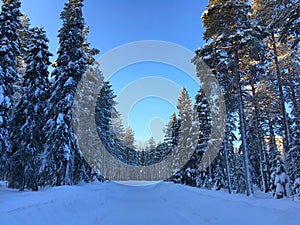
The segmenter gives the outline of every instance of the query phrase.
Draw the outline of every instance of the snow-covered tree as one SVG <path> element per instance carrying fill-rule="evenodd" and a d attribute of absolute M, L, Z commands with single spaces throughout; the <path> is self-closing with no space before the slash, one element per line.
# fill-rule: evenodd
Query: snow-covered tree
<path fill-rule="evenodd" d="M 43 151 L 43 145 L 46 139 L 42 129 L 45 124 L 44 109 L 45 109 L 48 92 L 50 85 L 48 78 L 48 66 L 51 64 L 48 58 L 52 55 L 48 50 L 47 39 L 43 28 L 31 28 L 26 53 L 24 61 L 27 66 L 23 79 L 22 88 L 22 97 L 16 108 L 11 126 L 13 128 L 12 137 L 13 142 L 12 151 L 9 161 L 9 175 L 8 179 L 10 187 L 22 190 L 26 189 L 38 190 L 38 184 L 39 156 Z"/>
<path fill-rule="evenodd" d="M 152 150 L 156 148 L 156 143 L 154 138 L 152 137 L 151 136 L 147 143 L 147 148 L 150 150 Z"/>
<path fill-rule="evenodd" d="M 231 164 L 232 182 L 232 187 L 236 194 L 237 193 L 245 193 L 246 189 L 245 172 L 244 174 L 243 167 L 243 155 L 240 154 L 236 152 L 231 155 L 232 166 Z"/>
<path fill-rule="evenodd" d="M 114 150 L 115 146 L 114 147 L 115 143 L 114 140 L 115 136 L 113 128 L 112 119 L 113 110 L 116 103 L 114 99 L 116 97 L 113 92 L 112 88 L 109 82 L 104 82 L 99 94 L 96 105 L 96 115 L 95 117 L 97 126 L 97 130 L 100 138 L 105 147 L 112 151 Z"/>
<path fill-rule="evenodd" d="M 287 158 L 289 170 L 289 176 L 290 174 L 292 180 L 294 180 L 300 177 L 300 117 L 299 98 L 300 96 L 296 96 L 295 92 L 294 94 L 294 98 L 295 98 L 292 111 L 293 117 L 291 128 L 292 132 L 291 139 L 291 146 L 287 155 Z"/>
<path fill-rule="evenodd" d="M 12 98 L 14 94 L 14 90 L 13 85 L 17 81 L 18 77 L 17 66 L 18 68 L 18 62 L 17 57 L 19 57 L 21 53 L 18 45 L 19 39 L 18 29 L 22 28 L 21 27 L 20 16 L 21 16 L 20 9 L 21 4 L 19 0 L 2 0 L 2 3 L 0 17 L 0 180 L 5 177 L 5 172 L 7 164 L 7 155 L 11 150 L 10 130 L 11 112 L 13 101 L 12 103 Z"/>
<path fill-rule="evenodd" d="M 22 26 L 18 29 L 19 39 L 18 43 L 21 54 L 21 56 L 17 58 L 18 60 L 18 67 L 17 72 L 18 70 L 18 76 L 16 81 L 14 84 L 14 92 L 13 99 L 14 105 L 13 103 L 12 113 L 14 113 L 15 109 L 15 108 L 19 102 L 22 96 L 22 88 L 23 78 L 25 74 L 26 70 L 25 56 L 26 57 L 27 56 L 30 37 L 31 34 L 30 29 L 30 20 L 27 15 L 23 14 L 20 18 L 20 21 Z"/>
<path fill-rule="evenodd" d="M 175 167 L 178 166 L 181 159 L 175 157 L 174 162 L 175 169 L 180 170 L 173 176 L 172 180 L 177 183 L 181 183 L 186 184 L 192 186 L 196 186 L 195 178 L 197 177 L 198 173 L 199 159 L 199 155 L 195 152 L 197 146 L 199 134 L 199 129 L 197 116 L 195 119 L 195 114 L 192 106 L 192 102 L 188 93 L 186 89 L 182 88 L 180 95 L 178 99 L 177 107 L 180 120 L 179 139 L 177 148 L 172 150 L 181 151 L 189 151 L 193 152 L 191 157 L 183 168 Z"/>
<path fill-rule="evenodd" d="M 114 106 L 112 116 L 112 122 L 113 130 L 117 139 L 120 140 L 121 144 L 123 142 L 125 134 L 125 130 L 122 122 L 121 115 Z"/>
<path fill-rule="evenodd" d="M 207 62 L 210 67 L 214 69 L 218 76 L 222 85 L 231 79 L 232 81 L 233 90 L 230 94 L 235 96 L 236 106 L 236 112 L 238 110 L 240 130 L 244 160 L 244 168 L 246 179 L 247 195 L 252 194 L 252 181 L 250 171 L 250 163 L 246 130 L 245 109 L 243 94 L 244 85 L 243 81 L 245 77 L 243 72 L 245 59 L 259 60 L 261 56 L 261 44 L 260 40 L 261 36 L 261 31 L 259 26 L 254 26 L 250 18 L 251 8 L 244 0 L 215 0 L 211 2 L 210 0 L 205 12 L 202 14 L 203 24 L 205 28 L 204 37 L 205 40 L 210 42 L 196 52 L 197 54 Z"/>
<path fill-rule="evenodd" d="M 164 142 L 167 146 L 170 149 L 174 148 L 177 146 L 179 139 L 179 134 L 180 122 L 177 118 L 175 113 L 174 112 L 171 116 L 170 120 L 166 127 L 165 132 L 164 138 Z"/>
<path fill-rule="evenodd" d="M 276 1 L 268 0 L 264 1 L 260 0 L 254 0 L 252 3 L 253 12 L 258 21 L 259 26 L 260 26 L 264 29 L 266 34 L 263 39 L 268 52 L 267 58 L 268 62 L 268 71 L 269 79 L 274 79 L 274 86 L 276 87 L 277 95 L 278 100 L 279 98 L 280 115 L 280 119 L 282 130 L 284 152 L 286 155 L 289 151 L 291 140 L 290 131 L 288 123 L 289 120 L 286 107 L 286 94 L 284 88 L 284 80 L 286 79 L 283 75 L 283 71 L 284 69 L 280 63 L 280 61 L 284 53 L 279 50 L 283 46 L 279 46 L 283 44 L 279 41 L 282 40 L 280 33 L 283 29 L 282 24 L 277 22 L 279 18 L 283 18 L 283 9 L 287 6 L 286 3 L 290 1 Z M 285 18 L 292 21 L 296 18 Z M 299 6 L 296 6 L 295 9 L 299 8 Z M 292 13 L 295 14 L 294 9 Z M 287 16 L 290 13 L 286 13 Z M 291 6 L 294 8 L 294 5 Z M 287 8 L 291 9 L 290 7 Z"/>
<path fill-rule="evenodd" d="M 201 89 L 196 96 L 196 101 L 194 107 L 195 112 L 197 115 L 199 122 L 200 133 L 198 143 L 196 150 L 198 152 L 205 152 L 208 140 L 210 135 L 211 129 L 211 120 L 212 120 L 211 116 L 210 107 L 207 99 L 203 91 Z"/>
<path fill-rule="evenodd" d="M 80 180 L 82 173 L 82 168 L 84 161 L 77 145 L 75 136 L 73 132 L 72 119 L 72 107 L 77 86 L 87 67 L 90 55 L 86 53 L 85 49 L 86 45 L 85 28 L 85 24 L 82 13 L 83 0 L 69 0 L 65 5 L 60 17 L 63 21 L 63 25 L 58 34 L 59 40 L 58 57 L 54 64 L 56 69 L 52 72 L 52 84 L 51 93 L 48 102 L 48 107 L 45 113 L 48 118 L 47 123 L 43 130 L 46 134 L 47 138 L 45 145 L 45 150 L 42 156 L 42 164 L 39 172 L 41 185 L 70 185 L 76 183 Z"/>
<path fill-rule="evenodd" d="M 273 197 L 279 199 L 284 197 L 285 196 L 289 196 L 290 192 L 291 194 L 290 185 L 290 179 L 288 175 L 286 174 L 286 170 L 282 160 L 281 159 L 279 155 L 276 160 L 276 164 L 274 165 L 274 169 L 271 175 L 270 182 L 271 185 L 270 188 L 273 192 Z"/>
<path fill-rule="evenodd" d="M 297 179 L 296 177 L 293 187 L 293 191 L 295 198 L 293 199 L 297 199 L 295 200 L 300 201 L 300 177 L 298 177 Z"/>
<path fill-rule="evenodd" d="M 19 46 L 20 50 L 22 53 L 23 58 L 27 55 L 28 51 L 28 45 L 30 44 L 29 41 L 31 36 L 30 25 L 30 20 L 28 16 L 24 14 L 22 14 L 21 18 L 20 16 L 20 21 L 22 26 L 18 29 L 18 33 L 20 38 L 19 42 Z"/>

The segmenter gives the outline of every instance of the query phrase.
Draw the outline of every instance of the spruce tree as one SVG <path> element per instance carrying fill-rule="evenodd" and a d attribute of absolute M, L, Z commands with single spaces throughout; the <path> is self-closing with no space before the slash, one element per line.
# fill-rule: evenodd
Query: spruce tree
<path fill-rule="evenodd" d="M 9 186 L 13 188 L 17 188 L 21 190 L 30 189 L 37 191 L 38 187 L 38 179 L 37 181 L 39 166 L 39 156 L 43 151 L 43 145 L 45 141 L 45 136 L 42 130 L 45 123 L 44 110 L 46 106 L 46 102 L 50 85 L 48 78 L 48 67 L 50 64 L 49 58 L 52 54 L 48 50 L 47 39 L 43 28 L 32 28 L 30 30 L 26 55 L 24 59 L 25 64 L 27 65 L 22 85 L 22 97 L 16 108 L 12 122 L 13 131 L 12 136 L 13 143 L 12 154 L 9 160 Z"/>
<path fill-rule="evenodd" d="M 192 186 L 196 186 L 196 178 L 198 174 L 199 158 L 198 154 L 196 152 L 197 143 L 198 143 L 199 128 L 198 124 L 199 122 L 197 118 L 194 118 L 195 114 L 192 106 L 192 102 L 188 93 L 186 89 L 182 88 L 180 95 L 178 99 L 177 107 L 180 120 L 179 138 L 178 147 L 175 149 L 178 151 L 190 151 L 194 153 L 191 156 L 191 157 L 183 168 L 178 168 L 179 163 L 181 159 L 175 157 L 175 168 L 180 170 L 173 176 L 173 182 L 186 184 Z"/>
<path fill-rule="evenodd" d="M 51 88 L 51 93 L 48 102 L 48 107 L 45 113 L 48 118 L 46 125 L 43 130 L 46 134 L 47 138 L 45 145 L 45 149 L 39 175 L 41 185 L 71 185 L 78 182 L 82 176 L 82 168 L 84 165 L 84 160 L 78 148 L 73 130 L 72 119 L 72 107 L 77 86 L 87 67 L 90 55 L 86 53 L 85 49 L 86 45 L 85 28 L 85 22 L 82 14 L 83 0 L 69 0 L 65 5 L 60 17 L 63 23 L 58 35 L 59 40 L 58 57 L 54 64 L 56 69 L 52 72 L 52 80 L 53 84 Z"/>
<path fill-rule="evenodd" d="M 211 120 L 212 120 L 211 116 L 210 107 L 207 99 L 203 91 L 199 89 L 199 91 L 195 98 L 196 100 L 194 108 L 195 108 L 195 113 L 197 113 L 197 117 L 199 121 L 200 134 L 199 137 L 198 144 L 196 150 L 197 152 L 201 152 L 201 153 L 205 152 L 208 140 L 210 135 L 211 129 Z"/>
<path fill-rule="evenodd" d="M 199 122 L 199 133 L 198 142 L 196 148 L 196 150 L 193 157 L 195 166 L 199 165 L 200 159 L 201 159 L 203 154 L 206 150 L 209 139 L 209 138 L 211 131 L 211 113 L 209 104 L 207 99 L 203 91 L 200 89 L 197 94 L 195 98 L 196 101 L 194 107 L 194 112 Z M 204 182 L 206 174 L 203 171 L 202 173 L 198 172 L 198 175 L 196 179 L 197 186 L 202 186 Z"/>
<path fill-rule="evenodd" d="M 179 134 L 180 122 L 177 118 L 175 113 L 174 112 L 171 116 L 170 120 L 166 127 L 164 138 L 164 143 L 166 144 L 167 148 L 171 150 L 177 146 L 179 139 Z"/>
<path fill-rule="evenodd" d="M 97 130 L 100 138 L 105 147 L 109 149 L 109 151 L 114 151 L 115 147 L 115 141 L 114 143 L 115 135 L 113 128 L 112 119 L 112 118 L 114 110 L 114 107 L 116 103 L 114 99 L 116 97 L 113 92 L 112 88 L 109 82 L 104 82 L 99 94 L 96 105 L 96 115 L 95 117 L 97 126 Z"/>
<path fill-rule="evenodd" d="M 152 150 L 156 148 L 156 143 L 153 137 L 152 137 L 148 140 L 147 144 L 147 148 L 150 150 Z"/>
<path fill-rule="evenodd" d="M 117 139 L 122 143 L 124 141 L 125 131 L 121 118 L 121 114 L 119 113 L 115 107 L 113 107 L 112 120 L 112 124 L 114 133 Z"/>
<path fill-rule="evenodd" d="M 18 65 L 17 57 L 19 57 L 21 53 L 18 45 L 19 39 L 18 29 L 21 29 L 20 16 L 21 16 L 20 9 L 21 4 L 19 0 L 2 0 L 2 3 L 0 17 L 0 180 L 5 178 L 6 169 L 7 165 L 7 155 L 11 150 L 10 129 L 11 114 L 12 114 L 11 110 L 13 107 L 14 83 L 17 81 L 18 77 L 17 67 Z"/>

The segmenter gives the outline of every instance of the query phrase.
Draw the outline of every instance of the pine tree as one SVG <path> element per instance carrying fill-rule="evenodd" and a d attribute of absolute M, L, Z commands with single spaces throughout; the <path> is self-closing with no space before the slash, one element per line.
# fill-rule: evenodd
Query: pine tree
<path fill-rule="evenodd" d="M 278 28 L 279 37 L 278 41 L 285 43 L 288 41 L 290 36 L 291 36 L 295 37 L 292 42 L 292 48 L 296 48 L 299 43 L 300 39 L 299 34 L 300 36 L 300 29 L 299 31 L 300 24 L 299 15 L 300 9 L 300 5 L 298 1 L 296 0 L 282 0 L 276 2 L 278 10 L 277 11 L 276 15 L 274 15 L 274 19 L 270 25 L 269 23 L 269 26 Z"/>
<path fill-rule="evenodd" d="M 268 192 L 269 172 L 269 162 L 267 154 L 267 150 L 265 146 L 265 138 L 267 135 L 267 130 L 264 125 L 264 110 L 262 106 L 265 98 L 272 92 L 261 89 L 264 85 L 262 81 L 266 78 L 261 75 L 265 73 L 255 65 L 254 65 L 249 62 L 247 72 L 250 76 L 248 80 L 249 82 L 248 87 L 245 91 L 246 106 L 246 110 L 247 132 L 249 144 L 249 155 L 252 167 L 252 173 L 254 178 L 253 182 L 265 192 Z"/>
<path fill-rule="evenodd" d="M 48 118 L 47 124 L 44 128 L 47 138 L 43 155 L 43 161 L 40 170 L 40 185 L 70 185 L 76 183 L 80 180 L 82 173 L 81 169 L 84 163 L 82 156 L 77 146 L 72 124 L 72 107 L 77 86 L 87 67 L 89 56 L 85 51 L 85 23 L 82 14 L 83 0 L 69 0 L 65 5 L 60 17 L 64 23 L 59 31 L 59 40 L 58 57 L 54 65 L 56 67 L 52 74 L 52 79 L 53 83 L 50 97 L 48 101 L 48 107 L 45 113 Z"/>
<path fill-rule="evenodd" d="M 288 69 L 287 71 L 289 78 L 286 89 L 290 91 L 289 97 L 292 110 L 291 112 L 292 118 L 290 121 L 290 126 L 292 131 L 291 140 L 291 147 L 288 152 L 287 157 L 289 172 L 290 177 L 294 182 L 300 175 L 300 86 L 300 78 L 299 74 L 300 68 L 299 63 L 299 50 L 297 51 L 290 51 L 289 57 L 287 59 Z"/>
<path fill-rule="evenodd" d="M 284 149 L 285 157 L 289 151 L 291 140 L 290 132 L 288 124 L 289 119 L 288 117 L 287 110 L 285 105 L 286 101 L 286 95 L 283 84 L 285 79 L 283 76 L 283 69 L 280 63 L 280 31 L 282 28 L 281 23 L 277 23 L 278 19 L 283 12 L 282 8 L 285 8 L 287 1 L 274 1 L 268 0 L 266 1 L 256 0 L 252 2 L 252 6 L 255 15 L 259 20 L 258 24 L 265 30 L 267 35 L 264 36 L 264 42 L 268 44 L 266 46 L 269 53 L 268 56 L 268 60 L 269 64 L 268 69 L 268 73 L 271 79 L 274 77 L 275 82 L 274 83 L 276 87 L 278 94 L 281 118 L 281 122 Z"/>
<path fill-rule="evenodd" d="M 235 175 L 235 171 L 233 170 L 236 158 L 234 154 L 234 144 L 233 142 L 237 140 L 236 135 L 235 137 L 234 131 L 236 131 L 236 122 L 237 122 L 235 118 L 230 111 L 227 111 L 227 118 L 226 125 L 225 134 L 222 147 L 217 158 L 219 157 L 219 159 L 223 155 L 223 160 L 225 163 L 226 175 L 225 172 L 223 177 L 221 178 L 225 179 L 219 183 L 225 188 L 228 188 L 229 193 L 232 193 L 233 189 L 233 176 Z"/>
<path fill-rule="evenodd" d="M 208 63 L 210 67 L 215 69 L 219 78 L 223 84 L 229 81 L 228 76 L 232 76 L 233 86 L 233 91 L 230 95 L 235 94 L 236 107 L 239 117 L 240 132 L 242 141 L 242 145 L 244 160 L 244 167 L 246 179 L 247 195 L 252 194 L 252 181 L 250 171 L 250 165 L 246 129 L 245 112 L 245 108 L 243 96 L 243 90 L 244 86 L 243 79 L 243 71 L 244 67 L 243 63 L 245 58 L 249 58 L 253 60 L 259 60 L 262 53 L 260 44 L 261 32 L 260 27 L 254 26 L 249 16 L 251 12 L 251 7 L 241 0 L 234 0 L 220 1 L 209 1 L 209 4 L 202 16 L 203 24 L 205 28 L 204 39 L 211 42 L 196 52 L 201 57 Z"/>
<path fill-rule="evenodd" d="M 22 87 L 22 97 L 16 108 L 12 122 L 13 132 L 13 147 L 9 162 L 9 186 L 13 188 L 17 188 L 21 190 L 30 189 L 37 191 L 38 187 L 38 182 L 39 156 L 43 151 L 43 145 L 45 141 L 45 136 L 42 131 L 45 121 L 44 113 L 43 112 L 46 106 L 47 95 L 50 85 L 48 78 L 48 66 L 51 64 L 48 57 L 53 54 L 49 53 L 47 44 L 48 40 L 43 29 L 44 28 L 33 28 L 29 30 L 30 32 L 30 36 L 24 61 L 27 66 L 24 77 Z"/>
<path fill-rule="evenodd" d="M 10 130 L 11 112 L 13 101 L 12 103 L 12 98 L 14 94 L 14 90 L 13 86 L 18 78 L 18 74 L 17 69 L 18 64 L 17 57 L 19 57 L 21 53 L 18 45 L 19 39 L 18 30 L 21 26 L 20 19 L 21 14 L 20 9 L 21 4 L 19 0 L 2 0 L 1 12 L 0 17 L 0 180 L 5 178 L 6 169 L 7 163 L 7 155 L 11 150 Z"/>
<path fill-rule="evenodd" d="M 293 181 L 299 176 L 300 172 L 300 166 L 299 162 L 300 154 L 300 137 L 299 133 L 300 115 L 300 109 L 299 105 L 300 99 L 300 78 L 299 73 L 300 69 L 299 60 L 300 62 L 299 48 L 293 47 L 295 40 L 298 37 L 293 36 L 289 36 L 286 38 L 286 42 L 280 45 L 280 52 L 281 56 L 279 62 L 282 69 L 282 77 L 284 78 L 283 83 L 284 88 L 286 97 L 286 104 L 288 104 L 291 111 L 288 116 L 288 127 L 291 134 L 290 147 L 286 155 L 287 166 L 289 175 Z"/>

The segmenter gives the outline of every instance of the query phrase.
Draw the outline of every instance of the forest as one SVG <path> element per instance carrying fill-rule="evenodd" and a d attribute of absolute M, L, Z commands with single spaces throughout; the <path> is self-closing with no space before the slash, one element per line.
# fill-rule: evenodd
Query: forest
<path fill-rule="evenodd" d="M 86 76 L 90 83 L 84 83 L 86 99 L 91 95 L 98 95 L 95 111 L 95 120 L 99 137 L 105 149 L 118 160 L 133 166 L 146 166 L 154 164 L 166 158 L 169 154 L 187 149 L 193 150 L 193 154 L 185 165 L 177 169 L 166 181 L 207 189 L 217 190 L 224 189 L 231 193 L 242 193 L 252 195 L 256 187 L 265 193 L 271 192 L 276 199 L 300 194 L 300 66 L 299 62 L 300 7 L 299 0 L 210 0 L 201 16 L 204 29 L 203 39 L 207 43 L 195 50 L 195 55 L 191 62 L 198 68 L 202 67 L 200 61 L 205 63 L 219 83 L 226 110 L 225 128 L 219 132 L 223 134 L 222 144 L 216 157 L 206 167 L 201 167 L 200 163 L 206 152 L 211 140 L 211 131 L 215 124 L 212 115 L 216 109 L 212 106 L 211 99 L 200 86 L 197 96 L 191 96 L 183 86 L 178 98 L 177 113 L 170 115 L 170 122 L 166 125 L 164 140 L 157 145 L 150 138 L 146 149 L 135 150 L 134 133 L 131 127 L 124 128 L 116 107 L 115 95 L 112 85 L 105 79 L 95 58 L 99 54 L 99 50 L 92 47 L 88 40 L 89 29 L 82 14 L 83 0 L 67 0 L 60 15 L 62 26 L 58 32 L 59 43 L 56 60 L 50 63 L 49 41 L 43 27 L 31 27 L 29 18 L 20 11 L 21 0 L 2 0 L 0 17 L 0 180 L 5 180 L 10 188 L 38 191 L 42 187 L 50 186 L 73 185 L 83 182 L 90 182 L 96 179 L 103 181 L 107 179 L 98 168 L 105 166 L 105 170 L 110 170 L 115 165 L 91 165 L 79 147 L 74 130 L 78 129 L 77 122 L 73 123 L 73 105 L 85 104 L 85 97 L 81 102 L 75 101 L 75 94 L 81 79 Z M 100 93 L 93 93 L 95 83 L 102 86 Z M 177 158 L 172 162 L 174 169 L 181 159 Z M 88 116 L 92 114 L 88 109 L 80 114 Z M 93 150 L 95 143 L 87 142 L 86 145 Z M 149 180 L 153 179 L 154 174 L 148 174 Z M 128 170 L 128 175 L 128 179 L 133 178 Z M 137 173 L 134 178 L 141 179 Z M 168 168 L 159 168 L 161 172 Z M 95 158 L 101 156 L 91 155 Z"/>

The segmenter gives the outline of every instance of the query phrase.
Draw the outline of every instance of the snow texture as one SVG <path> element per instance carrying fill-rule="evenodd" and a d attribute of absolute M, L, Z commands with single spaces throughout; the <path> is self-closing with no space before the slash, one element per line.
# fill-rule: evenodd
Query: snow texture
<path fill-rule="evenodd" d="M 300 204 L 287 199 L 279 200 L 271 199 L 270 195 L 261 193 L 256 197 L 247 197 L 243 195 L 230 195 L 221 191 L 217 192 L 168 183 L 153 183 L 147 186 L 126 186 L 111 182 L 107 183 L 86 184 L 79 186 L 65 186 L 46 189 L 39 192 L 24 192 L 8 189 L 0 185 L 0 218 L 1 224 L 10 225 L 51 225 L 63 225 L 67 224 L 78 225 L 146 225 L 249 225 L 299 225 Z M 133 184 L 138 185 L 138 181 Z"/>

